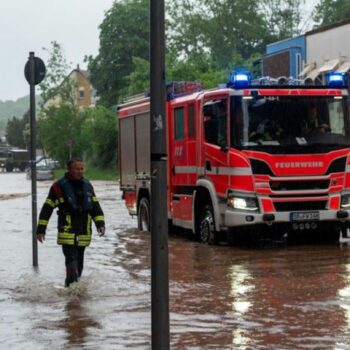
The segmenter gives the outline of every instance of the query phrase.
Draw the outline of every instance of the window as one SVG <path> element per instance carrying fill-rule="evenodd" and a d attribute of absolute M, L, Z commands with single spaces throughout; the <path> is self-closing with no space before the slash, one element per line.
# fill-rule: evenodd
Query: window
<path fill-rule="evenodd" d="M 194 103 L 193 103 L 188 106 L 188 137 L 191 138 L 195 137 L 196 136 L 195 127 L 195 107 Z"/>
<path fill-rule="evenodd" d="M 203 109 L 204 132 L 205 136 L 205 141 L 209 143 L 221 146 L 226 146 L 227 144 L 227 99 L 222 99 L 220 100 L 216 100 L 208 101 L 204 104 Z"/>
<path fill-rule="evenodd" d="M 182 107 L 178 108 L 177 107 L 174 111 L 175 125 L 175 140 L 180 140 L 184 139 L 184 108 Z"/>
<path fill-rule="evenodd" d="M 83 99 L 84 97 L 84 88 L 79 88 L 79 99 Z"/>

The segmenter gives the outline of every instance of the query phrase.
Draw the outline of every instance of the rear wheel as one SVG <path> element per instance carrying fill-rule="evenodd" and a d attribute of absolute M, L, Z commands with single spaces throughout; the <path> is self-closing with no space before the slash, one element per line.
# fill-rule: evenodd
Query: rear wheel
<path fill-rule="evenodd" d="M 6 172 L 12 172 L 13 170 L 13 165 L 11 164 L 6 164 L 5 166 Z"/>
<path fill-rule="evenodd" d="M 138 212 L 138 229 L 142 231 L 150 231 L 150 206 L 148 198 L 144 197 L 143 197 L 140 202 Z"/>
<path fill-rule="evenodd" d="M 199 229 L 198 235 L 201 242 L 209 244 L 218 244 L 219 242 L 219 234 L 215 229 L 215 222 L 212 205 L 208 204 L 203 207 L 200 218 L 199 226 L 198 231 Z"/>

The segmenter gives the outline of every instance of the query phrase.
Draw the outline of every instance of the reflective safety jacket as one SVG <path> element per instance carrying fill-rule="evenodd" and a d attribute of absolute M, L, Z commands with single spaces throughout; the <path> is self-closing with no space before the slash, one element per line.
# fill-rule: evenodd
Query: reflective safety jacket
<path fill-rule="evenodd" d="M 66 175 L 54 183 L 51 187 L 47 198 L 41 210 L 39 217 L 39 221 L 37 229 L 37 234 L 45 234 L 48 223 L 54 209 L 58 208 L 58 215 L 57 228 L 58 230 L 57 243 L 62 244 L 82 246 L 88 246 L 91 241 L 91 221 L 93 220 L 97 229 L 105 226 L 104 215 L 94 191 L 93 187 L 87 179 L 76 181 L 71 180 L 66 173 Z"/>

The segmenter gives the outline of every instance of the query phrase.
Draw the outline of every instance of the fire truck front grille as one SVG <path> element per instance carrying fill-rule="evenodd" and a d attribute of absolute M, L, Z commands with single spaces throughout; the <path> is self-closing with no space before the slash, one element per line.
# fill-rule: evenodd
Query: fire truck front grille
<path fill-rule="evenodd" d="M 275 202 L 274 204 L 276 211 L 296 211 L 315 210 L 325 210 L 327 205 L 327 201 L 311 201 L 309 202 Z"/>
<path fill-rule="evenodd" d="M 300 181 L 273 181 L 275 180 L 270 181 L 270 188 L 274 191 L 286 191 L 307 190 L 321 190 L 328 189 L 329 187 L 329 179 L 324 179 L 326 180 Z"/>

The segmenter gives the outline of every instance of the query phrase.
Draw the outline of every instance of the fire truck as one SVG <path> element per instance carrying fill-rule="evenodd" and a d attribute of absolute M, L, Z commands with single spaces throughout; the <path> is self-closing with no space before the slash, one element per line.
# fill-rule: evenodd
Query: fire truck
<path fill-rule="evenodd" d="M 252 80 L 250 72 L 232 71 L 228 83 L 211 90 L 203 90 L 200 84 L 195 82 L 180 82 L 167 85 L 166 119 L 167 127 L 167 208 L 169 224 L 188 229 L 202 242 L 216 245 L 225 235 L 230 242 L 240 239 L 288 238 L 291 242 L 304 236 L 316 241 L 333 242 L 339 240 L 340 233 L 346 234 L 349 222 L 350 204 L 350 126 L 347 89 L 342 75 L 336 72 L 327 74 L 323 85 L 281 77 L 277 79 L 267 78 Z M 127 101 L 118 107 L 119 139 L 120 187 L 129 213 L 138 217 L 138 229 L 150 230 L 150 98 L 144 96 Z"/>

